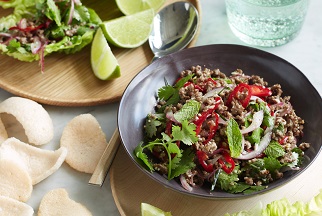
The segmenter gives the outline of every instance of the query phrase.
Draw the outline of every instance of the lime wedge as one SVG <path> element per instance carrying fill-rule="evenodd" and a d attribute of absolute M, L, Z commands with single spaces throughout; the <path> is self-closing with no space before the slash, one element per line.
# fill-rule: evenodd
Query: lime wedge
<path fill-rule="evenodd" d="M 152 8 L 144 11 L 131 15 L 120 17 L 112 20 L 106 21 L 101 24 L 101 27 L 105 36 L 109 43 L 119 47 L 126 48 L 134 48 L 139 46 L 146 42 L 152 29 L 152 25 L 154 16 L 154 12 Z"/>
<path fill-rule="evenodd" d="M 116 0 L 116 3 L 118 7 L 123 14 L 128 15 L 134 14 L 148 9 L 154 9 L 155 12 L 162 7 L 165 2 L 165 0 Z"/>
<path fill-rule="evenodd" d="M 91 63 L 92 69 L 96 77 L 97 77 L 102 80 L 109 80 L 117 78 L 121 76 L 120 69 L 119 65 L 117 60 L 113 54 L 101 29 L 102 28 L 98 28 L 91 45 Z"/>
<path fill-rule="evenodd" d="M 171 212 L 166 212 L 152 205 L 145 203 L 141 203 L 141 216 L 170 216 L 172 215 Z"/>

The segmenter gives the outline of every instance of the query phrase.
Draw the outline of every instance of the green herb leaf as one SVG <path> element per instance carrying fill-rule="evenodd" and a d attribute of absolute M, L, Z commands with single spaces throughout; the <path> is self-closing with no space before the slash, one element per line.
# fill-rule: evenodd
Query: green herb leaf
<path fill-rule="evenodd" d="M 173 167 L 173 169 L 171 173 L 170 179 L 172 179 L 181 175 L 182 174 L 186 173 L 189 170 L 195 167 L 195 163 L 193 162 L 194 158 L 194 153 L 190 148 L 183 151 L 182 154 L 181 160 L 180 160 L 176 163 L 176 167 Z"/>
<path fill-rule="evenodd" d="M 157 127 L 161 125 L 163 123 L 158 119 L 163 118 L 159 115 L 153 114 L 148 114 L 147 119 L 146 117 L 145 127 L 145 131 L 148 137 L 151 138 L 154 136 L 156 136 L 157 128 Z"/>
<path fill-rule="evenodd" d="M 237 157 L 241 154 L 242 150 L 242 135 L 239 128 L 238 123 L 232 118 L 228 120 L 227 129 L 226 133 L 227 133 L 228 142 L 230 151 L 230 155 L 233 157 Z"/>
<path fill-rule="evenodd" d="M 282 166 L 279 161 L 275 158 L 270 157 L 266 157 L 262 160 L 264 160 L 265 168 L 270 171 L 271 174 L 274 175 L 277 169 L 278 171 Z"/>
<path fill-rule="evenodd" d="M 11 39 L 7 47 L 7 48 L 10 53 L 17 51 L 17 49 L 21 47 L 20 41 L 19 43 L 16 39 L 13 39 L 12 41 Z"/>
<path fill-rule="evenodd" d="M 165 101 L 169 99 L 169 98 L 173 96 L 173 95 L 176 91 L 176 90 L 173 86 L 167 85 L 162 87 L 158 90 L 158 98 L 161 100 L 165 100 Z"/>
<path fill-rule="evenodd" d="M 233 191 L 237 185 L 237 183 L 239 180 L 237 172 L 239 170 L 239 166 L 235 166 L 235 168 L 233 172 L 229 174 L 228 174 L 225 172 L 220 172 L 220 173 L 217 180 L 217 184 L 222 190 L 227 191 Z"/>
<path fill-rule="evenodd" d="M 262 135 L 264 131 L 263 129 L 259 127 L 260 128 L 256 128 L 252 133 L 251 136 L 248 136 L 244 138 L 249 141 L 252 144 L 259 143 Z"/>
<path fill-rule="evenodd" d="M 189 81 L 193 76 L 193 74 L 189 74 L 191 75 L 188 75 L 184 77 L 182 77 L 179 81 L 178 79 L 177 83 L 175 83 L 174 87 L 178 89 L 179 88 L 183 87 L 185 83 Z"/>
<path fill-rule="evenodd" d="M 196 129 L 196 125 L 188 122 L 187 120 L 184 120 L 182 123 L 181 129 L 180 126 L 173 126 L 172 129 L 173 140 L 177 141 L 181 141 L 185 144 L 187 145 L 191 145 L 196 142 L 198 141 L 195 130 Z"/>
<path fill-rule="evenodd" d="M 194 100 L 190 100 L 186 102 L 179 111 L 174 114 L 174 118 L 181 123 L 186 120 L 190 120 L 198 114 L 200 109 L 200 103 Z"/>
<path fill-rule="evenodd" d="M 154 171 L 153 165 L 151 163 L 148 158 L 148 157 L 143 151 L 144 148 L 142 147 L 143 143 L 144 142 L 140 142 L 138 146 L 134 149 L 134 152 L 135 156 L 139 159 L 147 166 L 150 171 Z"/>
<path fill-rule="evenodd" d="M 272 141 L 267 147 L 264 151 L 265 154 L 269 157 L 277 158 L 284 155 L 285 153 L 284 149 L 283 148 L 278 142 L 274 141 Z"/>
<path fill-rule="evenodd" d="M 58 25 L 56 26 L 60 26 L 61 24 L 61 18 L 60 11 L 56 4 L 55 4 L 54 0 L 47 0 L 47 7 L 45 13 L 48 18 L 54 21 Z"/>

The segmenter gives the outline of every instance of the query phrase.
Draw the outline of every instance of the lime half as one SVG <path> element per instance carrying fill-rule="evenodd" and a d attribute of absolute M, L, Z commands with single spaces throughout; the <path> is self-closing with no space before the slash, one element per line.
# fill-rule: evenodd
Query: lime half
<path fill-rule="evenodd" d="M 96 77 L 97 77 L 102 80 L 109 80 L 117 78 L 121 76 L 120 69 L 120 67 L 117 60 L 112 52 L 112 51 L 101 29 L 102 28 L 98 28 L 91 45 L 91 63 L 92 69 Z"/>
<path fill-rule="evenodd" d="M 141 216 L 170 216 L 172 215 L 171 212 L 166 212 L 152 205 L 145 203 L 141 203 Z"/>
<path fill-rule="evenodd" d="M 106 21 L 101 24 L 101 27 L 105 36 L 109 43 L 119 47 L 126 48 L 133 48 L 137 47 L 141 45 L 147 41 L 151 31 L 152 31 L 152 26 L 154 15 L 154 9 L 149 9 L 144 11 L 131 15 L 120 17 L 112 20 Z"/>
<path fill-rule="evenodd" d="M 123 14 L 128 15 L 134 14 L 148 9 L 153 9 L 155 12 L 163 6 L 165 2 L 165 0 L 116 0 L 116 3 L 118 7 Z"/>

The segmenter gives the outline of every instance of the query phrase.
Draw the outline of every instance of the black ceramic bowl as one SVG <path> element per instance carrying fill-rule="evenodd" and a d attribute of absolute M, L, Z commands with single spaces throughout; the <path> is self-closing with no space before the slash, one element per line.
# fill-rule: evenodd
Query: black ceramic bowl
<path fill-rule="evenodd" d="M 283 95 L 291 95 L 291 102 L 297 114 L 305 120 L 305 125 L 303 141 L 311 143 L 311 148 L 306 151 L 306 159 L 300 171 L 287 171 L 282 179 L 276 181 L 268 185 L 267 189 L 252 194 L 263 193 L 278 187 L 290 181 L 302 173 L 309 165 L 313 163 L 321 150 L 322 138 L 321 127 L 322 129 L 322 101 L 320 95 L 304 75 L 294 66 L 281 58 L 267 52 L 252 48 L 236 45 L 210 45 L 186 49 L 164 57 L 155 61 L 142 70 L 130 83 L 124 93 L 120 103 L 118 114 L 118 125 L 122 142 L 128 154 L 136 165 L 148 176 L 160 183 L 160 187 L 165 186 L 179 192 L 191 195 L 209 198 L 238 198 L 250 196 L 241 194 L 230 194 L 224 191 L 216 190 L 210 194 L 208 188 L 196 188 L 191 192 L 186 191 L 179 183 L 173 180 L 169 181 L 165 178 L 156 172 L 151 173 L 141 166 L 136 160 L 133 152 L 138 143 L 143 140 L 144 131 L 143 126 L 146 115 L 153 110 L 156 103 L 156 94 L 158 89 L 165 85 L 165 78 L 169 84 L 173 84 L 178 77 L 180 72 L 185 69 L 189 69 L 193 66 L 199 65 L 212 69 L 218 68 L 228 75 L 237 68 L 242 69 L 244 73 L 250 75 L 254 74 L 262 77 L 271 85 L 277 83 L 281 84 L 283 91 Z"/>

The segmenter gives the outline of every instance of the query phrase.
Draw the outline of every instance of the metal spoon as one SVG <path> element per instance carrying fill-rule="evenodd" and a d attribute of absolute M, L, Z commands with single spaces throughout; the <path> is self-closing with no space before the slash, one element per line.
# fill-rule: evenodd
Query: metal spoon
<path fill-rule="evenodd" d="M 186 47 L 191 41 L 195 35 L 197 31 L 199 23 L 199 17 L 197 9 L 189 2 L 175 2 L 165 7 L 154 17 L 153 24 L 153 28 L 149 38 L 149 44 L 151 49 L 154 54 L 154 60 L 163 56 L 180 50 Z"/>
<path fill-rule="evenodd" d="M 153 29 L 149 38 L 149 42 L 151 49 L 155 56 L 154 56 L 153 60 L 182 49 L 186 47 L 191 42 L 197 31 L 199 23 L 199 17 L 197 9 L 191 4 L 187 2 L 175 2 L 162 9 L 155 17 L 153 21 Z M 88 183 L 90 184 L 102 186 L 111 165 L 113 161 L 120 143 L 120 137 L 118 128 L 116 128 L 95 169 Z"/>

